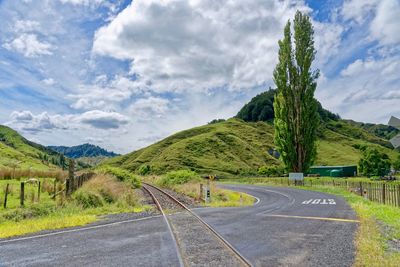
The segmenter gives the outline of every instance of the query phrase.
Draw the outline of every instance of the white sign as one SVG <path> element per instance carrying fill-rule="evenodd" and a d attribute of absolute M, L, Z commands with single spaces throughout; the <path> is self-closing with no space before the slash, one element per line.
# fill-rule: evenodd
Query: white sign
<path fill-rule="evenodd" d="M 303 201 L 302 204 L 307 205 L 336 205 L 336 203 L 334 199 L 308 199 L 310 200 Z"/>
<path fill-rule="evenodd" d="M 289 180 L 302 181 L 304 180 L 304 174 L 302 173 L 289 173 Z"/>

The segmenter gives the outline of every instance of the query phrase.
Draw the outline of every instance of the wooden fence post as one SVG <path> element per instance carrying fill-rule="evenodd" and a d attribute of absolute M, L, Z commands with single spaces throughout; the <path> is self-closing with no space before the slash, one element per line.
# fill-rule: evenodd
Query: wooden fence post
<path fill-rule="evenodd" d="M 54 183 L 53 189 L 54 193 L 53 199 L 55 200 L 56 198 L 57 189 L 56 185 L 57 181 L 55 178 Z"/>
<path fill-rule="evenodd" d="M 38 200 L 37 198 L 39 204 L 40 201 L 40 197 L 41 185 L 41 181 L 39 181 L 38 184 Z"/>
<path fill-rule="evenodd" d="M 23 207 L 24 205 L 24 200 L 25 196 L 24 191 L 25 187 L 24 189 L 25 183 L 23 182 L 21 182 L 20 189 L 20 206 Z"/>
<path fill-rule="evenodd" d="M 397 206 L 400 207 L 400 185 L 397 185 Z"/>
<path fill-rule="evenodd" d="M 362 182 L 359 183 L 360 191 L 360 196 L 363 196 L 363 189 Z"/>
<path fill-rule="evenodd" d="M 74 160 L 70 159 L 69 162 L 69 168 L 67 184 L 68 185 L 66 191 L 66 195 L 69 196 L 74 190 L 74 170 L 75 164 Z"/>
<path fill-rule="evenodd" d="M 66 181 L 66 189 L 65 190 L 66 196 L 69 196 L 70 192 L 70 181 L 69 177 Z"/>
<path fill-rule="evenodd" d="M 386 202 L 386 185 L 384 182 L 382 185 L 382 199 L 384 205 Z"/>
<path fill-rule="evenodd" d="M 4 205 L 4 209 L 6 209 L 7 205 L 7 201 L 9 186 L 9 185 L 7 182 L 5 194 Z"/>

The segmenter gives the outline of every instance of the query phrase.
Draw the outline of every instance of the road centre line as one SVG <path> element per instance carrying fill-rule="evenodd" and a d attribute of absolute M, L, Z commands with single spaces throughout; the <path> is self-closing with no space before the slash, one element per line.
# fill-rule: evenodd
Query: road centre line
<path fill-rule="evenodd" d="M 276 215 L 264 215 L 270 217 L 291 218 L 304 219 L 319 220 L 336 221 L 343 222 L 347 222 L 358 223 L 359 221 L 360 220 L 347 219 L 335 218 L 319 217 L 301 216 L 283 215 L 278 215 L 274 214 Z"/>
<path fill-rule="evenodd" d="M 88 230 L 101 228 L 111 226 L 127 223 L 132 222 L 140 221 L 158 217 L 162 216 L 160 215 L 154 215 L 156 216 L 151 216 L 142 218 L 126 220 L 104 224 L 86 227 L 75 229 L 66 230 L 55 232 L 44 234 L 31 236 L 27 237 L 17 238 L 6 240 L 0 241 L 0 244 L 26 240 L 45 237 L 50 236 L 58 235 L 66 233 L 78 232 Z"/>

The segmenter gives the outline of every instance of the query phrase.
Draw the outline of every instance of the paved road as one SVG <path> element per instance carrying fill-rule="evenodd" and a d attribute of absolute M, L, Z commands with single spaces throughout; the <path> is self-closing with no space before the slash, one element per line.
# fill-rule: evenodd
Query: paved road
<path fill-rule="evenodd" d="M 289 188 L 282 188 L 240 185 L 223 185 L 227 188 L 248 193 L 258 198 L 259 202 L 251 208 L 231 208 L 197 209 L 196 212 L 206 221 L 210 224 L 256 266 L 351 266 L 354 259 L 354 246 L 353 241 L 357 223 L 351 220 L 356 220 L 354 211 L 347 205 L 343 199 L 323 193 L 300 190 Z M 342 220 L 328 220 L 333 218 Z"/>
<path fill-rule="evenodd" d="M 164 266 L 168 267 L 173 266 L 179 266 L 179 262 L 169 233 L 166 225 L 161 216 L 139 219 L 129 222 L 83 228 L 75 232 L 58 232 L 59 234 L 34 238 L 25 240 L 19 240 L 3 243 L 0 240 L 0 266 Z"/>
<path fill-rule="evenodd" d="M 195 209 L 197 213 L 213 226 L 246 257 L 256 266 L 350 266 L 354 257 L 353 237 L 358 223 L 350 221 L 355 219 L 354 213 L 342 199 L 327 194 L 286 188 L 278 188 L 240 185 L 224 185 L 224 187 L 252 194 L 260 200 L 255 206 L 243 208 L 217 208 Z M 122 223 L 84 228 L 77 231 L 62 231 L 58 234 L 5 242 L 0 240 L 0 266 L 164 266 L 179 266 L 171 238 L 161 217 L 157 216 Z M 327 218 L 339 218 L 345 220 L 328 220 Z"/>

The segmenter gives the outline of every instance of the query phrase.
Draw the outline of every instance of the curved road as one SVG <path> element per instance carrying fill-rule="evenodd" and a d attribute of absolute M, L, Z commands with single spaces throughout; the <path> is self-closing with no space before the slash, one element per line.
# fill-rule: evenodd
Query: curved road
<path fill-rule="evenodd" d="M 251 208 L 207 208 L 195 209 L 197 213 L 207 222 L 211 225 L 256 266 L 351 266 L 354 259 L 355 248 L 353 242 L 355 232 L 357 228 L 357 219 L 354 212 L 342 198 L 323 193 L 289 188 L 282 188 L 262 186 L 240 185 L 223 185 L 224 188 L 248 193 L 258 198 L 259 202 Z"/>
<path fill-rule="evenodd" d="M 351 266 L 354 258 L 354 246 L 353 241 L 357 223 L 355 215 L 343 199 L 327 194 L 290 188 L 243 185 L 221 185 L 226 188 L 251 194 L 257 198 L 257 204 L 251 207 L 235 208 L 201 208 L 193 210 L 212 226 L 228 241 L 256 266 Z M 0 240 L 0 266 L 107 266 L 179 266 L 170 235 L 160 215 L 145 218 L 135 219 L 104 224 L 64 230 L 30 236 L 28 239 L 20 238 L 5 240 Z"/>

